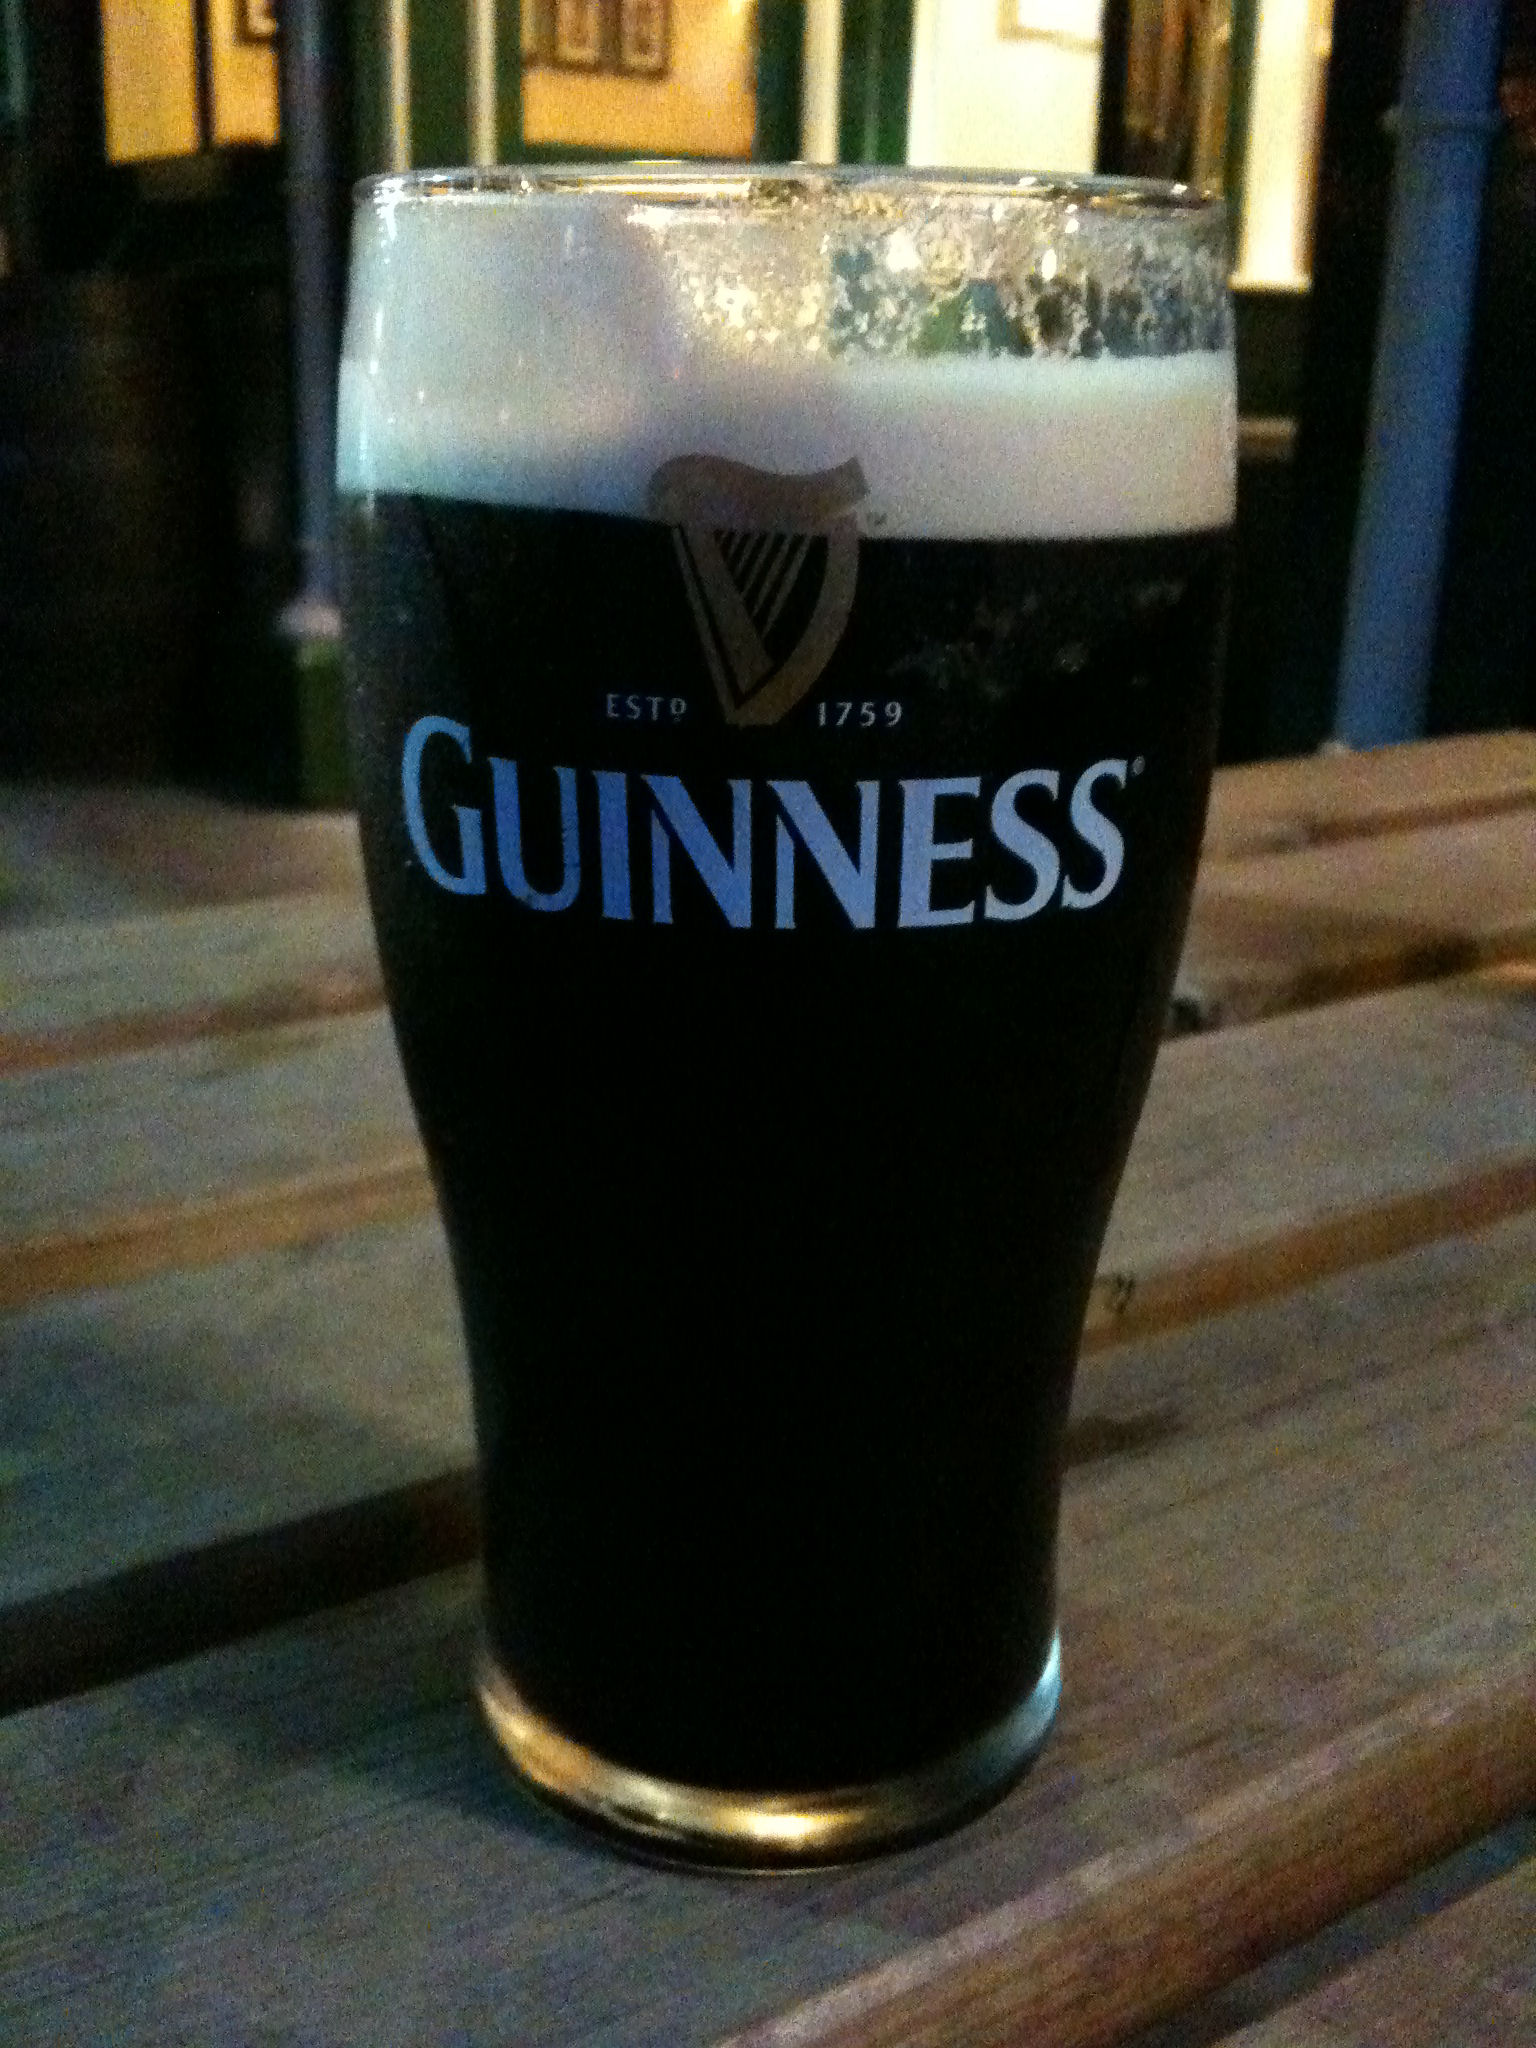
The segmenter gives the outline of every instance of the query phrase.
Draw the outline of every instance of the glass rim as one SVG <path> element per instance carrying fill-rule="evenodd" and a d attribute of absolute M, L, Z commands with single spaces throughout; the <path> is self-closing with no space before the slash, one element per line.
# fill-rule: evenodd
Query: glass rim
<path fill-rule="evenodd" d="M 1209 220 L 1226 213 L 1222 195 L 1181 182 L 1103 175 L 895 165 L 783 163 L 690 159 L 636 159 L 442 168 L 426 167 L 375 173 L 356 181 L 352 193 L 354 210 L 403 202 L 485 200 L 592 192 L 664 206 L 734 205 L 787 188 L 912 199 L 927 194 L 1025 205 L 1078 206 L 1096 214 L 1140 219 Z"/>

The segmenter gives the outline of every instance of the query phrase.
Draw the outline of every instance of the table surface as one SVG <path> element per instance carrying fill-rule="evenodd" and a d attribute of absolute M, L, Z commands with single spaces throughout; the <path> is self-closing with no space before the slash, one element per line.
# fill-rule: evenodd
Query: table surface
<path fill-rule="evenodd" d="M 0 809 L 0 877 L 35 920 L 0 927 L 0 2031 L 7 2042 L 531 2042 L 608 2048 L 703 2044 L 1263 2044 L 1536 2043 L 1536 1654 L 1531 1373 L 1536 1312 L 1536 735 L 1504 734 L 1221 773 L 1174 1013 L 1100 1265 L 1073 1408 L 1063 1530 L 1064 1709 L 1043 1757 L 999 1807 L 943 1841 L 850 1869 L 766 1883 L 653 1869 L 627 1860 L 531 1805 L 501 1770 L 465 1694 L 477 1599 L 471 1424 L 445 1251 L 388 1032 L 348 821 L 269 826 L 180 799 L 97 798 L 87 919 L 67 918 L 26 862 L 45 842 L 85 869 L 80 811 Z"/>

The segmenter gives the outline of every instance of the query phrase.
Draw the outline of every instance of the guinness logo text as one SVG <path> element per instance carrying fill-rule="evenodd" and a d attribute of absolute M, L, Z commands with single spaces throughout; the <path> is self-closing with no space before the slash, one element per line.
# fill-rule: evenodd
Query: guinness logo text
<path fill-rule="evenodd" d="M 525 910 L 615 921 L 797 930 L 807 912 L 853 931 L 1018 924 L 1047 913 L 1091 911 L 1114 895 L 1127 862 L 1119 796 L 1145 763 L 1107 756 L 1065 773 L 1054 766 L 1029 766 L 1004 776 L 954 775 L 812 783 L 802 779 L 733 777 L 689 785 L 676 775 L 529 763 L 493 756 L 477 762 L 468 726 L 430 714 L 417 720 L 406 734 L 400 770 L 405 824 L 412 850 L 427 878 L 448 894 L 483 897 L 498 887 Z"/>
<path fill-rule="evenodd" d="M 671 524 L 673 541 L 698 635 L 724 717 L 733 726 L 773 725 L 806 695 L 825 669 L 847 626 L 856 587 L 859 539 L 852 511 L 868 490 L 856 459 L 821 473 L 793 476 L 768 472 L 715 456 L 691 454 L 665 462 L 651 480 L 648 503 L 653 514 Z"/>

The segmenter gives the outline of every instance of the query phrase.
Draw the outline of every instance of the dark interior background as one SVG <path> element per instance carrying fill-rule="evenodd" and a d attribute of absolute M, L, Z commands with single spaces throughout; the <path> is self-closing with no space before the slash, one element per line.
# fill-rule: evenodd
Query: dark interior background
<path fill-rule="evenodd" d="M 0 614 L 0 778 L 166 779 L 276 803 L 334 798 L 337 772 L 317 751 L 311 681 L 275 620 L 296 586 L 283 150 L 224 149 L 154 165 L 110 166 L 104 149 L 99 12 L 81 0 L 4 0 L 10 35 L 0 98 Z M 1393 157 L 1384 117 L 1397 96 L 1404 0 L 1339 0 L 1335 14 L 1310 293 L 1242 294 L 1238 310 L 1240 393 L 1246 431 L 1223 758 L 1239 760 L 1312 749 L 1328 736 L 1365 420 Z M 1536 0 L 1507 0 L 1499 132 L 1491 159 L 1470 366 L 1429 724 L 1436 733 L 1536 723 L 1536 385 L 1528 360 L 1536 323 Z M 847 0 L 841 108 L 842 152 L 850 159 L 899 160 L 905 129 L 912 0 Z M 370 14 L 361 0 L 331 0 L 338 225 L 352 177 L 377 165 Z M 792 0 L 760 0 L 757 155 L 788 155 L 797 133 L 801 8 Z M 1109 0 L 1099 166 L 1126 169 L 1113 78 L 1127 0 Z M 458 78 L 448 50 L 437 71 Z"/>

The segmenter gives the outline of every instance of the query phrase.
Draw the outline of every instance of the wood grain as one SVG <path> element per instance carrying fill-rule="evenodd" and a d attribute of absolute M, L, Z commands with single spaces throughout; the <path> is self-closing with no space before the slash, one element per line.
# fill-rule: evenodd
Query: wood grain
<path fill-rule="evenodd" d="M 243 805 L 170 787 L 107 787 L 0 784 L 0 924 L 44 923 L 202 904 L 240 904 L 259 898 L 326 890 L 357 893 L 362 871 L 355 818 L 348 812 L 290 811 Z"/>
<path fill-rule="evenodd" d="M 1536 1198 L 1536 987 L 1502 974 L 1408 991 L 1164 1046 L 1106 1244 L 1088 1321 L 1090 1345 L 1211 1310 L 1512 1211 Z M 92 1062 L 0 1081 L 0 1308 L 58 1293 L 200 1266 L 267 1247 L 313 1243 L 341 1229 L 430 1211 L 431 1193 L 387 1020 L 378 1011 Z"/>
<path fill-rule="evenodd" d="M 380 974 L 367 908 L 356 890 L 89 922 L 72 922 L 0 931 L 0 1076 L 102 1056 L 371 1008 L 382 1001 Z"/>
<path fill-rule="evenodd" d="M 1536 1160 L 1522 1159 L 1467 1172 L 1452 1181 L 1395 1196 L 1381 1197 L 1368 1204 L 1258 1234 L 1256 1216 L 1232 1217 L 1233 1224 L 1246 1224 L 1251 1234 L 1237 1247 L 1215 1251 L 1190 1248 L 1182 1261 L 1161 1267 L 1136 1263 L 1134 1239 L 1123 1221 L 1119 1248 L 1130 1252 L 1130 1260 L 1096 1274 L 1082 1338 L 1084 1352 L 1285 1291 L 1332 1272 L 1338 1272 L 1456 1232 L 1473 1229 L 1536 1205 Z"/>
<path fill-rule="evenodd" d="M 1307 2013 L 1317 1994 L 1346 1991 L 1351 1979 L 1369 1980 L 1372 1958 L 1403 1957 L 1435 1953 L 1457 1919 L 1453 1909 L 1474 1895 L 1493 1900 L 1506 1878 L 1536 1859 L 1536 1808 L 1513 1818 L 1373 1897 L 1310 1936 L 1127 2039 L 1126 2048 L 1229 2048 L 1246 2028 L 1282 2015 Z M 1442 2011 L 1450 2023 L 1433 2045 L 1483 2043 L 1489 1984 L 1477 1989 L 1451 1967 L 1447 1978 L 1456 2012 Z M 1405 2048 L 1396 2031 L 1400 2015 L 1388 1994 L 1381 2003 L 1386 2023 L 1373 2048 Z M 1510 1940 L 1513 1928 L 1504 1927 L 1505 1969 L 1525 1949 L 1536 1963 L 1530 1941 Z M 1363 2001 L 1355 2017 L 1368 2019 Z"/>
<path fill-rule="evenodd" d="M 1231 1304 L 1520 1207 L 1532 1198 L 1529 1168 L 1536 1155 L 1536 985 L 1499 974 L 1393 992 L 1163 1045 L 1104 1244 L 1088 1325 L 1092 1343 Z"/>
<path fill-rule="evenodd" d="M 1206 862 L 1199 873 L 1179 978 L 1186 1019 L 1206 1028 L 1242 1022 L 1377 989 L 1463 972 L 1486 963 L 1536 955 L 1536 807 L 1526 807 L 1454 824 L 1343 840 L 1295 852 Z"/>
<path fill-rule="evenodd" d="M 1108 1853 L 781 2018 L 732 2036 L 729 2048 L 1004 2048 L 1023 2040 L 1042 2048 L 1106 2048 L 1369 1899 L 1408 1872 L 1448 1852 L 1536 1798 L 1536 1658 L 1516 1658 L 1350 1731 L 1207 1807 L 1153 1841 Z"/>
<path fill-rule="evenodd" d="M 376 1008 L 362 1015 L 308 1020 L 99 1058 L 0 1079 L 0 1245 L 83 1236 L 123 1227 L 143 1213 L 162 1218 L 161 1262 L 177 1263 L 175 1210 L 209 1213 L 226 1201 L 246 1204 L 288 1185 L 315 1187 L 329 1175 L 345 1181 L 375 1163 L 389 1179 L 419 1154 L 416 1128 L 386 1015 Z"/>
<path fill-rule="evenodd" d="M 1447 823 L 1536 804 L 1536 733 L 1513 731 L 1458 736 L 1355 752 L 1331 753 L 1225 768 L 1216 774 L 1204 845 L 1206 861 L 1296 849 L 1342 839 Z"/>
<path fill-rule="evenodd" d="M 474 1558 L 479 1550 L 479 1512 L 474 1468 L 466 1461 L 456 1469 L 219 1539 L 88 1582 L 0 1608 L 0 1716 L 148 1670 L 156 1666 Z M 365 1484 L 379 1475 L 362 1471 L 355 1476 Z"/>
<path fill-rule="evenodd" d="M 60 892 L 51 922 L 0 928 L 0 1074 L 230 1031 L 358 1010 L 382 999 L 378 966 L 362 892 L 354 825 L 344 817 L 293 819 L 234 812 L 161 794 L 66 803 L 59 792 L 36 814 L 0 793 L 0 847 L 25 885 L 29 864 L 81 860 L 113 881 L 105 901 L 118 904 L 130 882 L 161 910 L 59 922 L 81 890 Z M 1203 890 L 1182 982 L 1210 1021 L 1250 1017 L 1427 972 L 1454 971 L 1513 943 L 1505 927 L 1489 935 L 1476 896 L 1478 864 L 1463 853 L 1457 904 L 1442 903 L 1428 930 L 1405 916 L 1390 851 L 1382 868 L 1357 851 L 1339 868 L 1340 888 L 1322 906 L 1346 911 L 1343 923 L 1328 921 L 1314 898 L 1293 899 L 1315 870 L 1285 866 L 1279 895 L 1267 906 L 1252 885 L 1251 858 L 1413 831 L 1409 868 L 1423 882 L 1425 830 L 1536 806 L 1536 734 L 1471 735 L 1364 753 L 1221 769 L 1215 779 L 1205 850 L 1206 868 L 1249 865 Z M 1258 927 L 1249 944 L 1226 907 L 1231 889 L 1248 896 Z M 1363 964 L 1351 971 L 1351 950 L 1364 947 Z M 1510 878 L 1491 873 L 1495 894 Z"/>
<path fill-rule="evenodd" d="M 71 1228 L 36 1233 L 0 1246 L 0 1310 L 53 1294 L 116 1286 L 169 1270 L 192 1271 L 263 1249 L 311 1244 L 343 1231 L 429 1213 L 435 1200 L 426 1162 L 418 1150 L 223 1191 L 210 1199 L 154 1203 L 133 1212 L 87 1219 Z"/>
<path fill-rule="evenodd" d="M 1082 1897 L 1072 1874 L 1095 1869 L 1111 1883 L 1089 1907 L 1149 1928 L 1145 1845 L 1218 1861 L 1225 1828 L 1253 1828 L 1259 1873 L 1289 1868 L 1286 1831 L 1298 1803 L 1310 1817 L 1299 1871 L 1329 1838 L 1345 1884 L 1380 1883 L 1519 1791 L 1501 1775 L 1530 1708 L 1529 1385 L 1536 1326 L 1536 1220 L 1526 1216 L 1099 1359 L 1082 1377 L 1061 1554 L 1067 1692 L 1060 1724 L 1036 1767 L 1000 1806 L 954 1836 L 862 1867 L 762 1885 L 635 1866 L 541 1815 L 509 1787 L 463 1699 L 477 1600 L 471 1573 L 435 1577 L 0 1723 L 7 1826 L 0 1834 L 0 1998 L 10 2040 L 364 2039 L 379 2043 L 537 2041 L 541 2048 L 695 2048 L 794 2008 L 1014 1901 Z M 1185 1914 L 1147 1957 L 1096 1953 L 1086 1979 L 1113 2003 L 1127 1977 L 1182 1970 L 1192 1952 L 1239 1969 L 1295 1924 L 1258 1878 L 1240 1896 L 1242 1950 L 1225 1922 Z M 1360 1824 L 1328 1835 L 1329 1798 L 1370 1785 Z M 1336 1878 L 1321 1855 L 1308 1911 L 1327 1910 Z"/>
<path fill-rule="evenodd" d="M 11 1695 L 34 1692 L 55 1648 L 36 1603 L 97 1589 L 111 1608 L 121 1579 L 251 1535 L 269 1534 L 277 1571 L 291 1530 L 318 1516 L 467 1471 L 474 1455 L 462 1339 L 442 1234 L 435 1216 L 342 1233 L 312 1246 L 266 1249 L 197 1273 L 169 1271 L 133 1285 L 62 1296 L 0 1321 L 0 1392 L 4 1401 L 4 1515 L 0 1517 L 0 1611 L 31 1606 L 31 1625 L 9 1634 Z M 220 1600 L 236 1615 L 245 1596 L 233 1582 Z M 113 1669 L 109 1629 L 101 1636 L 102 1670 Z"/>
<path fill-rule="evenodd" d="M 0 1604 L 14 1606 L 89 1588 L 247 1534 L 288 1524 L 466 1470 L 472 1454 L 459 1327 L 443 1240 L 416 1155 L 394 1152 L 346 1165 L 348 1146 L 390 1138 L 407 1112 L 397 1078 L 383 1088 L 373 1061 L 393 1057 L 382 1020 L 352 1019 L 272 1037 L 217 1070 L 174 1048 L 74 1071 L 86 1093 L 57 1099 L 58 1074 L 13 1081 L 0 1150 L 19 1170 L 0 1178 L 0 1209 L 41 1199 L 78 1204 L 117 1185 L 163 1191 L 149 1211 L 65 1224 L 13 1240 L 0 1259 L 0 1286 L 14 1306 L 0 1322 L 0 1395 L 6 1403 L 6 1515 L 0 1519 Z M 1523 985 L 1441 984 L 1166 1046 L 1114 1215 L 1092 1308 L 1085 1384 L 1135 1384 L 1117 1340 L 1231 1308 L 1529 1206 L 1536 1128 L 1532 1054 L 1536 1003 Z M 1074 1455 L 1126 1448 L 1159 1424 L 1155 1401 L 1128 1409 L 1090 1408 L 1082 1418 Z M 101 1671 L 119 1669 L 115 1627 L 101 1621 Z M 50 1640 L 34 1611 L 26 1633 L 45 1662 Z M 166 1062 L 193 1061 L 178 1093 L 166 1086 Z M 17 1666 L 18 1697 L 50 1682 Z M 222 1616 L 240 1595 L 207 1599 Z"/>
<path fill-rule="evenodd" d="M 1449 2048 L 1527 2048 L 1536 2038 L 1536 1859 L 1531 1859 L 1434 1914 L 1363 1962 L 1277 2012 L 1228 2036 L 1222 2048 Z"/>
<path fill-rule="evenodd" d="M 871 1866 L 763 1887 L 636 1868 L 539 1814 L 507 1785 L 462 1702 L 476 1603 L 472 1573 L 420 1579 L 474 1545 L 468 1409 L 444 1250 L 376 998 L 377 971 L 355 896 L 128 921 L 97 952 L 78 932 L 0 934 L 0 1399 L 0 1704 L 53 1701 L 0 1722 L 0 2004 L 8 2040 L 537 2040 L 542 2048 L 699 2048 L 705 2043 L 1108 2042 L 1183 2004 L 1536 1797 L 1536 1657 L 1528 1541 L 1536 1261 L 1531 736 L 1354 760 L 1336 772 L 1219 786 L 1212 846 L 1191 943 L 1207 1016 L 1273 1021 L 1167 1047 L 1110 1233 L 1070 1426 L 1061 1577 L 1068 1702 L 1046 1755 L 1003 1805 L 956 1836 Z M 1411 1953 L 1268 2020 L 1255 2048 L 1313 2039 L 1343 2048 L 1369 2016 L 1460 2046 L 1487 2004 L 1488 1956 L 1441 1915 L 1464 1960 L 1432 1948 L 1416 2002 Z M 1352 1002 L 1342 992 L 1490 959 L 1497 972 Z M 1528 1900 L 1499 1890 L 1503 1945 Z"/>

